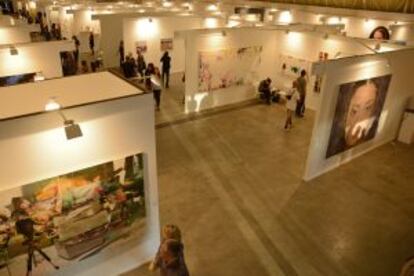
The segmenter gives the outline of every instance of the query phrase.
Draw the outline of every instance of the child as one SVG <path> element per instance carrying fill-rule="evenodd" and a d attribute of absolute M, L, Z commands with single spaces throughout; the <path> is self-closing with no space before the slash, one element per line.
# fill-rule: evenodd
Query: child
<path fill-rule="evenodd" d="M 284 128 L 286 130 L 292 128 L 292 113 L 295 111 L 297 103 L 300 99 L 300 95 L 297 88 L 298 86 L 297 81 L 292 82 L 292 89 L 288 92 L 286 104 L 287 114 L 286 122 Z"/>
<path fill-rule="evenodd" d="M 184 247 L 181 241 L 181 231 L 177 226 L 169 224 L 171 225 L 165 225 L 162 229 L 162 237 L 160 246 L 154 260 L 150 263 L 149 268 L 150 271 L 154 271 L 158 268 L 160 268 L 162 276 L 169 275 L 190 276 L 184 260 Z"/>

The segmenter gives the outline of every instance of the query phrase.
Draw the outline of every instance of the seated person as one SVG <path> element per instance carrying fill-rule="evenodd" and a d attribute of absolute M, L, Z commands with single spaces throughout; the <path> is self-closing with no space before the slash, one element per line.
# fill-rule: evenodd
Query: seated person
<path fill-rule="evenodd" d="M 258 90 L 261 95 L 261 98 L 265 99 L 267 103 L 268 104 L 269 104 L 270 106 L 272 97 L 271 84 L 272 80 L 269 78 L 265 78 L 267 79 L 262 80 L 259 85 Z"/>

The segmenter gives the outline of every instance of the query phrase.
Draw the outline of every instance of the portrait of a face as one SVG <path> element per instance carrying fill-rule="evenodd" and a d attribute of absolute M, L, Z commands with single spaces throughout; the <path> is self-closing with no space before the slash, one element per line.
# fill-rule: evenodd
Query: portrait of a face
<path fill-rule="evenodd" d="M 391 79 L 391 75 L 388 75 L 341 85 L 340 89 L 335 113 L 328 147 L 326 155 L 327 158 L 356 146 L 375 137 L 377 130 L 379 120 L 385 100 L 389 84 Z"/>
<path fill-rule="evenodd" d="M 374 39 L 379 41 L 384 40 L 389 40 L 390 38 L 390 34 L 387 28 L 383 26 L 378 26 L 380 27 L 375 28 L 371 33 L 369 37 L 370 39 Z"/>

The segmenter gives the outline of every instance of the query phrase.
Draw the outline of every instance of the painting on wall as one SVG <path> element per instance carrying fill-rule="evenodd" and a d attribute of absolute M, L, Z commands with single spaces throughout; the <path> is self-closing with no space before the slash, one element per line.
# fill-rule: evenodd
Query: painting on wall
<path fill-rule="evenodd" d="M 315 78 L 313 88 L 313 92 L 320 94 L 322 85 L 323 80 L 323 76 L 321 75 L 316 75 Z M 329 57 L 329 54 L 326 52 L 319 52 L 319 57 L 318 61 L 320 62 L 327 61 Z"/>
<path fill-rule="evenodd" d="M 59 176 L 11 189 L 0 193 L 0 274 L 7 273 L 5 264 L 10 263 L 9 268 L 13 275 L 24 275 L 29 245 L 33 244 L 48 256 L 52 262 L 61 268 L 68 265 L 103 254 L 107 256 L 124 249 L 125 244 L 132 244 L 139 239 L 140 231 L 144 226 L 144 219 L 146 215 L 144 189 L 144 175 L 143 154 L 135 154 L 116 161 L 104 163 Z M 42 256 L 35 252 L 38 263 L 33 269 L 42 275 L 48 275 L 55 269 Z"/>
<path fill-rule="evenodd" d="M 198 87 L 200 92 L 206 92 L 214 90 L 227 88 L 233 86 L 239 86 L 247 84 L 258 78 L 258 74 L 257 71 L 261 63 L 261 55 L 263 48 L 262 46 L 250 46 L 252 47 L 247 47 L 228 49 L 213 51 L 205 51 L 199 52 L 199 83 Z"/>
<path fill-rule="evenodd" d="M 387 75 L 378 77 L 356 81 L 351 83 L 342 84 L 340 88 L 328 146 L 326 156 L 327 159 L 332 156 L 345 151 L 374 138 L 376 135 L 380 118 L 388 89 L 391 79 L 391 75 Z"/>
<path fill-rule="evenodd" d="M 296 78 L 300 76 L 300 71 L 305 70 L 308 74 L 309 75 L 312 64 L 312 62 L 307 60 L 287 55 L 280 55 L 281 65 L 281 71 L 282 75 L 284 75 Z"/>
<path fill-rule="evenodd" d="M 137 41 L 135 42 L 136 52 L 146 53 L 148 49 L 147 42 L 148 41 Z"/>
<path fill-rule="evenodd" d="M 7 86 L 15 85 L 24 83 L 33 82 L 34 82 L 35 77 L 36 73 L 29 73 L 25 74 L 21 74 L 17 75 L 0 77 L 0 87 Z"/>
<path fill-rule="evenodd" d="M 169 51 L 173 50 L 173 39 L 171 38 L 167 38 L 169 39 L 161 39 L 160 42 L 160 49 L 163 53 L 165 51 Z"/>

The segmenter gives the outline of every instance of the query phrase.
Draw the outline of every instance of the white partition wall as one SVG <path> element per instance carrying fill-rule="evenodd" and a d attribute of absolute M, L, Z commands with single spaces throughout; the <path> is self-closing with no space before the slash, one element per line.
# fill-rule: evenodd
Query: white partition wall
<path fill-rule="evenodd" d="M 206 29 L 181 32 L 177 34 L 185 38 L 186 54 L 186 81 L 185 85 L 186 101 L 186 112 L 193 112 L 251 99 L 257 96 L 257 86 L 260 81 L 268 77 L 272 79 L 272 85 L 276 88 L 283 90 L 289 89 L 295 79 L 299 76 L 299 72 L 292 74 L 289 68 L 282 71 L 283 65 L 287 63 L 285 59 L 293 59 L 304 69 L 308 72 L 308 82 L 306 104 L 307 108 L 318 110 L 322 94 L 314 92 L 315 77 L 312 72 L 312 63 L 317 62 L 321 53 L 327 53 L 328 59 L 369 54 L 374 51 L 375 43 L 371 41 L 358 41 L 354 39 L 336 35 L 327 35 L 315 32 L 301 32 L 290 30 L 251 28 L 247 28 L 207 30 Z M 236 49 L 263 45 L 260 64 L 247 69 L 254 72 L 255 77 L 249 80 L 243 85 L 234 85 L 221 89 L 212 89 L 208 91 L 201 91 L 199 87 L 200 67 L 200 52 L 219 52 L 223 50 Z M 390 45 L 382 47 L 383 51 L 398 48 L 399 46 Z"/>
<path fill-rule="evenodd" d="M 46 103 L 49 97 L 56 96 L 59 103 L 70 108 L 61 110 L 66 117 L 75 120 L 81 127 L 84 136 L 70 140 L 66 140 L 62 119 L 57 112 L 52 112 L 29 115 L 7 121 L 7 115 L 15 116 L 12 110 L 1 113 L 0 130 L 0 152 L 4 158 L 11 157 L 0 164 L 0 195 L 10 188 L 16 188 L 29 183 L 57 176 L 126 157 L 135 154 L 143 153 L 144 159 L 144 183 L 146 215 L 133 240 L 121 236 L 114 244 L 109 244 L 87 258 L 68 262 L 57 257 L 51 248 L 44 248 L 56 263 L 61 265 L 58 275 L 118 275 L 131 269 L 150 259 L 156 251 L 159 243 L 158 199 L 153 101 L 151 94 L 144 94 L 138 89 L 107 72 L 99 73 L 21 85 L 1 89 L 0 98 L 9 97 L 9 105 L 14 101 L 18 101 L 17 93 L 23 97 L 25 93 L 32 97 L 35 92 L 39 96 L 19 109 L 17 111 L 42 112 L 43 108 L 42 102 Z M 10 268 L 13 275 L 23 275 L 26 267 L 22 263 L 26 257 L 22 255 L 10 262 Z M 53 273 L 48 264 L 43 262 L 34 269 L 36 275 L 48 275 Z M 30 92 L 30 87 L 38 87 Z M 2 197 L 2 204 L 6 203 Z M 0 273 L 6 272 L 3 268 Z M 97 102 L 93 103 L 94 98 Z"/>
<path fill-rule="evenodd" d="M 324 84 L 322 90 L 320 107 L 317 113 L 308 154 L 307 164 L 304 179 L 309 180 L 320 175 L 373 149 L 396 138 L 407 100 L 410 95 L 414 95 L 414 80 L 411 73 L 414 69 L 414 65 L 406 60 L 414 60 L 414 50 L 410 49 L 373 55 L 369 55 L 360 57 L 352 57 L 339 60 L 329 61 L 316 69 L 324 71 L 325 77 Z M 385 102 L 379 117 L 377 130 L 374 137 L 353 147 L 329 157 L 327 157 L 327 151 L 330 140 L 340 87 L 340 85 L 383 76 L 388 74 L 392 74 L 390 86 L 386 95 Z"/>
<path fill-rule="evenodd" d="M 0 45 L 4 45 L 20 43 L 27 43 L 31 42 L 30 33 L 29 29 L 28 28 L 20 27 L 13 26 L 3 27 L 0 26 Z"/>
<path fill-rule="evenodd" d="M 41 42 L 14 45 L 18 51 L 18 55 L 11 55 L 8 47 L 0 49 L 0 76 L 9 76 L 32 73 L 41 72 L 46 79 L 61 77 L 63 76 L 61 63 L 60 52 L 65 51 L 73 51 L 75 47 L 72 41 L 52 41 L 48 42 Z"/>

